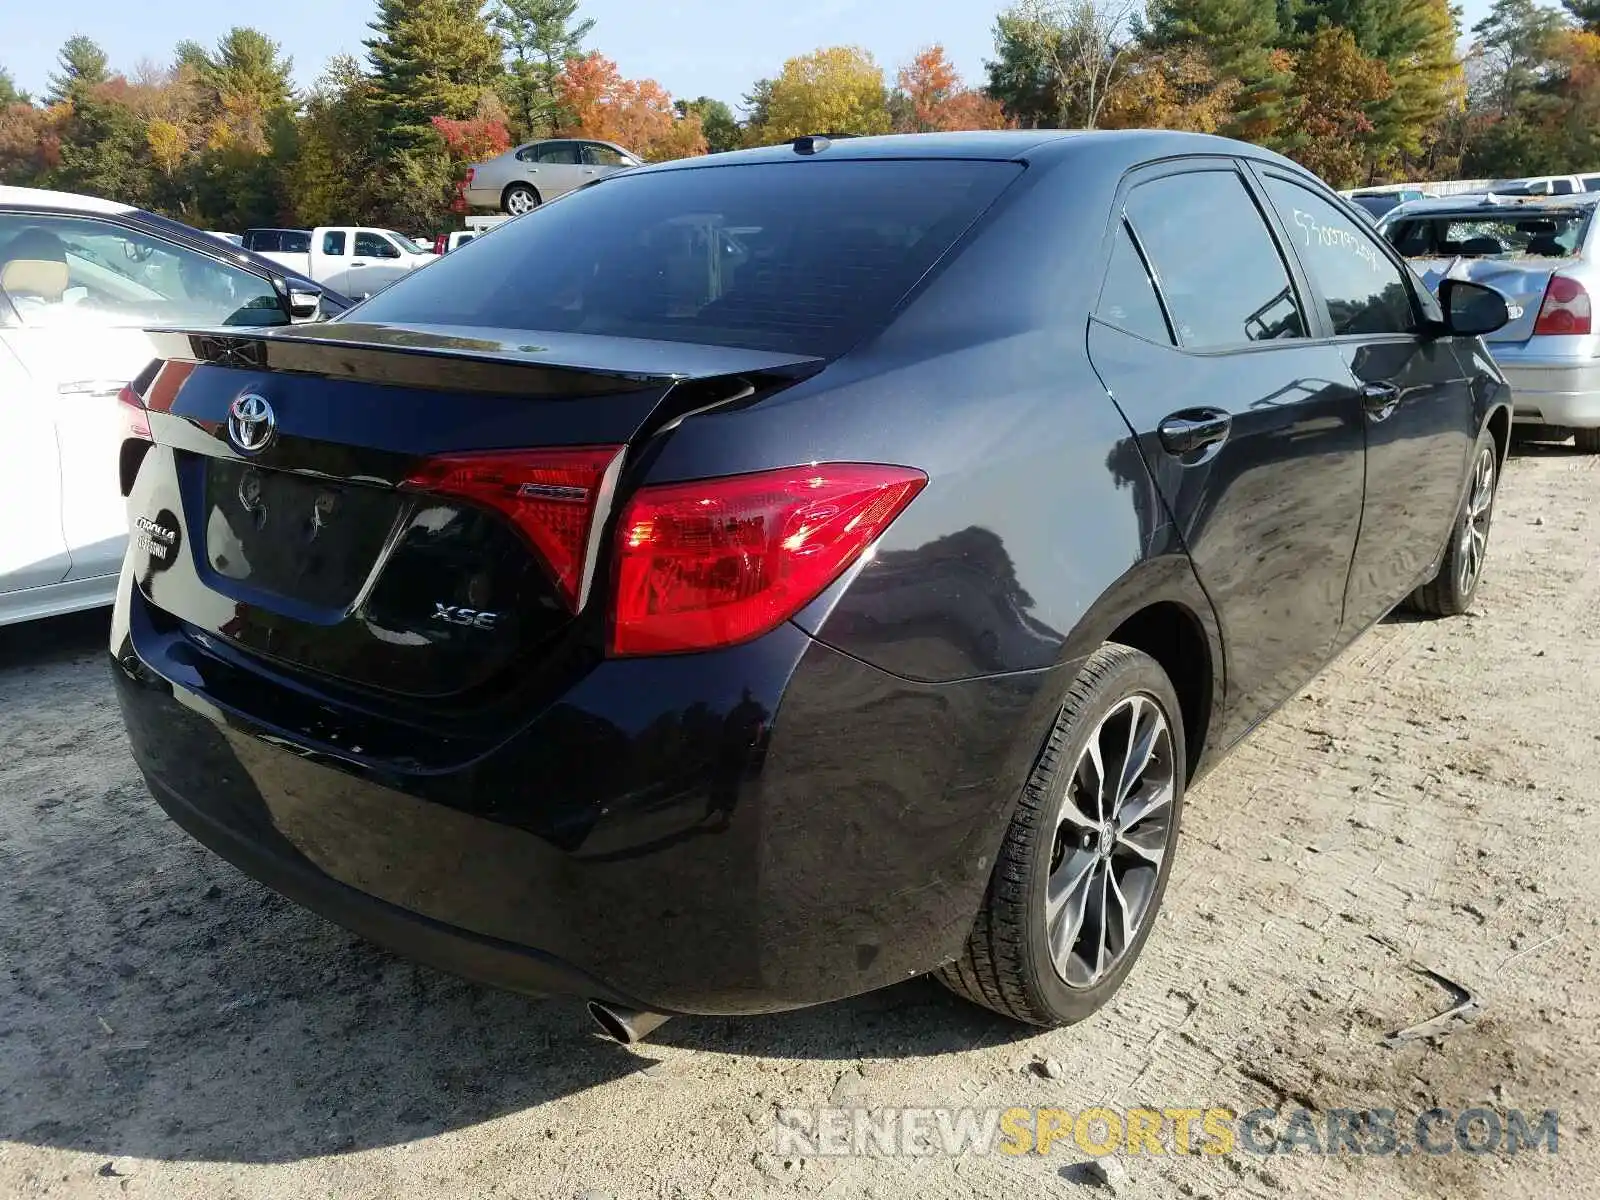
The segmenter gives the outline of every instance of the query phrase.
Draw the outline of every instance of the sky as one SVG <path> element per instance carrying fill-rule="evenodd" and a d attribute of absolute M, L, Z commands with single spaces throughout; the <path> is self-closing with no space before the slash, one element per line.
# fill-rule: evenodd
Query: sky
<path fill-rule="evenodd" d="M 585 45 L 615 60 L 625 76 L 654 78 L 676 97 L 714 96 L 735 106 L 757 78 L 775 75 L 786 58 L 826 45 L 855 44 L 870 50 L 890 74 L 926 45 L 939 41 L 970 83 L 982 83 L 984 59 L 992 53 L 992 26 L 1000 0 L 724 0 L 584 0 L 580 13 L 597 21 Z M 359 54 L 376 6 L 371 0 L 280 0 L 244 7 L 186 0 L 70 0 L 48 4 L 37 0 L 0 0 L 0 64 L 11 72 L 19 87 L 37 95 L 45 91 L 60 45 L 76 32 L 89 35 L 108 52 L 113 69 L 131 71 L 143 58 L 166 64 L 177 41 L 188 38 L 210 45 L 233 24 L 251 24 L 275 40 L 293 57 L 296 81 L 303 87 L 313 81 L 328 58 L 343 52 Z"/>
<path fill-rule="evenodd" d="M 827 45 L 856 44 L 872 52 L 890 76 L 921 49 L 938 41 L 969 83 L 982 83 L 984 59 L 992 54 L 992 27 L 1003 0 L 583 0 L 581 13 L 597 22 L 586 44 L 615 60 L 626 77 L 654 78 L 677 98 L 710 95 L 736 106 L 755 79 L 776 74 L 786 58 Z M 233 24 L 252 24 L 274 39 L 293 57 L 297 84 L 310 85 L 330 57 L 343 52 L 362 54 L 366 25 L 377 8 L 373 0 L 277 0 L 245 8 L 186 0 L 0 0 L 0 61 L 25 91 L 43 94 L 60 45 L 76 32 L 93 37 L 108 53 L 114 70 L 132 71 L 143 59 L 166 64 L 178 40 L 191 39 L 210 45 Z M 1469 27 L 1487 11 L 1490 0 L 1466 0 L 1464 26 Z"/>

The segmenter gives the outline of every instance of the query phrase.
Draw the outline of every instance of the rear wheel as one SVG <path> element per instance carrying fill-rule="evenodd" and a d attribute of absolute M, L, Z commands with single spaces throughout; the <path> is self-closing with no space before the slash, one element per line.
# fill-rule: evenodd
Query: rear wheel
<path fill-rule="evenodd" d="M 1600 428 L 1579 428 L 1574 430 L 1574 439 L 1575 447 L 1578 451 L 1588 453 L 1600 453 Z"/>
<path fill-rule="evenodd" d="M 1480 436 L 1475 450 L 1469 484 L 1452 528 L 1447 548 L 1437 574 L 1409 596 L 1408 606 L 1420 613 L 1437 616 L 1460 615 L 1470 607 L 1482 574 L 1499 478 L 1497 445 L 1486 429 Z"/>
<path fill-rule="evenodd" d="M 531 187 L 525 184 L 513 184 L 506 189 L 502 198 L 502 206 L 505 212 L 512 215 L 520 215 L 531 211 L 539 206 L 540 198 L 537 192 Z"/>
<path fill-rule="evenodd" d="M 1122 984 L 1147 939 L 1167 883 L 1179 829 L 1187 761 L 1179 703 L 1167 676 L 1152 658 L 1130 647 L 1107 643 L 1090 658 L 1074 682 L 1020 800 L 963 956 L 939 972 L 940 981 L 960 995 L 1013 1019 L 1046 1027 L 1081 1021 L 1102 1006 Z"/>

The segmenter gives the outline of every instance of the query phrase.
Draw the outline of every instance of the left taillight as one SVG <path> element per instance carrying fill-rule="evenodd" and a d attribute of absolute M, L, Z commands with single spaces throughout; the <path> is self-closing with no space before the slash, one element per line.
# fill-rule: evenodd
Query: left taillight
<path fill-rule="evenodd" d="M 597 506 L 606 475 L 623 451 L 619 445 L 454 454 L 427 459 L 406 478 L 403 488 L 461 499 L 491 508 L 506 517 L 529 542 L 550 573 L 570 612 L 576 609 Z"/>
<path fill-rule="evenodd" d="M 149 420 L 149 415 L 143 400 L 131 383 L 122 388 L 117 397 L 125 438 L 139 439 L 148 442 L 153 441 Z"/>
<path fill-rule="evenodd" d="M 618 521 L 608 652 L 614 656 L 645 655 L 714 649 L 753 639 L 791 618 L 835 580 L 873 544 L 928 482 L 924 472 L 904 467 L 861 463 L 827 463 L 698 481 L 642 487 L 630 500 Z"/>

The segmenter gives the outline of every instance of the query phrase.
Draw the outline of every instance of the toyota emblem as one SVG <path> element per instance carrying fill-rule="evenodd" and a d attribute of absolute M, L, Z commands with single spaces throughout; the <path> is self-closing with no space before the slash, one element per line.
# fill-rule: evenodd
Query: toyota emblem
<path fill-rule="evenodd" d="M 230 405 L 227 427 L 230 440 L 239 451 L 252 454 L 261 451 L 270 443 L 276 433 L 276 419 L 272 407 L 265 398 L 257 394 L 246 392 L 234 399 Z"/>

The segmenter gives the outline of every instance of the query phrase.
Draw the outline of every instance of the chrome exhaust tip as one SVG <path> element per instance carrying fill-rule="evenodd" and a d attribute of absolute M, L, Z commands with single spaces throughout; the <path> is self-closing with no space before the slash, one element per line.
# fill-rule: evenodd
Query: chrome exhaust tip
<path fill-rule="evenodd" d="M 615 1006 L 594 999 L 587 1003 L 588 1013 L 608 1038 L 624 1045 L 634 1045 L 645 1039 L 669 1019 L 667 1015 Z"/>

